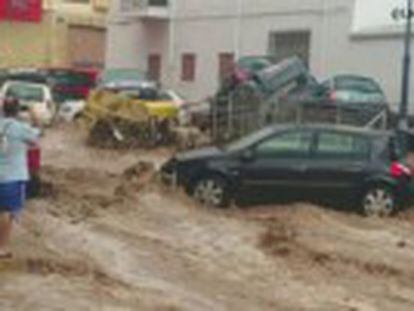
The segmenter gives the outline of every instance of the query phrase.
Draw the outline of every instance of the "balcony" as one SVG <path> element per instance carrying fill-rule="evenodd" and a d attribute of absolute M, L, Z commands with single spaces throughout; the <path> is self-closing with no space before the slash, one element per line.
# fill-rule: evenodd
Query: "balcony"
<path fill-rule="evenodd" d="M 170 15 L 170 11 L 169 2 L 171 0 L 120 0 L 121 6 L 120 10 L 123 15 L 133 17 L 138 17 L 146 19 L 157 19 L 162 20 L 169 19 Z"/>

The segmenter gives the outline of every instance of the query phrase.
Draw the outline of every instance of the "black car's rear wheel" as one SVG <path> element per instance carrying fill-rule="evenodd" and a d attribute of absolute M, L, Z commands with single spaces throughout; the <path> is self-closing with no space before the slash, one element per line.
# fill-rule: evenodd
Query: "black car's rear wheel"
<path fill-rule="evenodd" d="M 372 186 L 365 194 L 362 201 L 362 205 L 363 211 L 366 216 L 370 216 L 383 217 L 390 216 L 394 212 L 396 207 L 395 196 L 393 192 L 387 187 L 380 185 L 376 186 Z"/>
<path fill-rule="evenodd" d="M 208 206 L 221 208 L 229 206 L 230 200 L 227 182 L 222 178 L 218 176 L 207 176 L 209 177 L 204 177 L 198 180 L 194 188 L 193 195 L 196 200 L 202 204 Z"/>

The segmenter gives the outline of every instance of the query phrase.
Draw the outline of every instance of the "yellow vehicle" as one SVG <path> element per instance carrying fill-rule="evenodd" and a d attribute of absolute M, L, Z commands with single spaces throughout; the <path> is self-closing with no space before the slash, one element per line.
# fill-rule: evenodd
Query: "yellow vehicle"
<path fill-rule="evenodd" d="M 145 112 L 149 118 L 153 118 L 172 119 L 177 117 L 179 108 L 174 101 L 155 97 L 142 98 L 138 96 L 135 96 L 129 92 L 119 92 L 111 90 L 98 90 L 96 91 L 92 91 L 86 106 L 86 110 L 92 110 L 96 109 L 98 110 L 107 109 L 106 113 L 111 114 L 117 114 L 125 112 L 128 113 L 124 116 L 128 116 L 131 111 L 137 110 L 141 113 Z"/>
<path fill-rule="evenodd" d="M 151 88 L 110 88 L 92 91 L 89 97 L 83 114 L 87 121 L 91 136 L 93 141 L 113 146 L 116 142 L 117 145 L 138 146 L 158 145 L 168 141 L 170 125 L 177 119 L 179 109 L 175 102 L 171 100 L 167 100 L 161 96 L 157 89 Z"/>
<path fill-rule="evenodd" d="M 175 104 L 174 102 L 165 100 L 133 100 L 132 103 L 134 104 L 141 105 L 146 108 L 145 109 L 150 117 L 164 119 L 174 119 L 177 117 L 178 113 L 178 108 Z"/>

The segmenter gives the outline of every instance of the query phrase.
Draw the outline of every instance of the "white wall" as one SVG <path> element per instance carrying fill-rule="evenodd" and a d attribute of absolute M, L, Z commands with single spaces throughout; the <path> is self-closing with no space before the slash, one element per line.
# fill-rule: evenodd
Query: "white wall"
<path fill-rule="evenodd" d="M 217 89 L 218 73 L 218 54 L 224 52 L 234 52 L 239 48 L 242 55 L 267 54 L 269 33 L 274 31 L 293 30 L 311 30 L 310 69 L 320 79 L 342 73 L 355 73 L 374 77 L 382 84 L 390 101 L 397 104 L 399 100 L 403 38 L 399 35 L 380 35 L 367 36 L 353 33 L 354 13 L 354 0 L 292 0 L 286 1 L 264 0 L 176 0 L 177 16 L 169 21 L 157 22 L 144 22 L 136 18 L 130 26 L 122 25 L 110 26 L 108 44 L 108 66 L 129 66 L 146 68 L 146 60 L 148 52 L 160 52 L 163 56 L 163 83 L 180 91 L 191 99 L 197 100 L 212 94 Z M 180 81 L 182 53 L 195 53 L 197 57 L 196 81 L 192 83 Z M 237 1 L 242 1 L 242 23 L 237 22 Z M 238 25 L 241 25 L 241 40 L 235 40 Z M 170 42 L 171 26 L 175 30 L 174 43 Z"/>
<path fill-rule="evenodd" d="M 175 45 L 176 49 L 175 62 L 179 65 L 175 67 L 173 76 L 180 77 L 180 54 L 189 52 L 197 54 L 197 75 L 195 83 L 182 82 L 178 80 L 173 81 L 173 86 L 192 99 L 201 99 L 213 94 L 218 85 L 218 54 L 224 52 L 231 52 L 242 55 L 265 55 L 268 51 L 269 34 L 274 31 L 293 30 L 310 30 L 315 33 L 321 28 L 321 20 L 322 10 L 320 4 L 322 0 L 310 0 L 306 1 L 296 0 L 291 1 L 257 0 L 242 0 L 242 16 L 240 24 L 240 29 L 241 36 L 239 42 L 234 38 L 238 33 L 238 15 L 237 4 L 239 0 L 212 0 L 208 1 L 196 0 L 191 1 L 183 0 L 178 2 L 179 14 L 176 22 L 177 40 Z M 315 44 L 316 39 L 311 46 L 311 69 L 318 74 L 323 74 L 322 61 L 322 54 L 320 50 L 320 44 Z"/>
<path fill-rule="evenodd" d="M 140 24 L 136 23 L 121 23 L 115 22 L 109 24 L 107 35 L 106 63 L 105 68 L 133 68 L 142 69 L 144 64 L 143 56 L 146 55 L 146 46 L 141 42 L 140 38 L 142 35 L 142 29 Z"/>
<path fill-rule="evenodd" d="M 329 15 L 326 21 L 326 26 L 323 31 L 324 51 L 324 56 L 323 61 L 325 68 L 321 77 L 331 76 L 336 74 L 345 73 L 352 73 L 365 75 L 373 77 L 379 81 L 386 92 L 388 98 L 394 106 L 398 105 L 400 95 L 401 73 L 401 69 L 403 50 L 403 43 L 402 36 L 392 35 L 359 36 L 351 33 L 353 18 L 353 7 L 349 4 L 346 10 L 338 13 Z"/>

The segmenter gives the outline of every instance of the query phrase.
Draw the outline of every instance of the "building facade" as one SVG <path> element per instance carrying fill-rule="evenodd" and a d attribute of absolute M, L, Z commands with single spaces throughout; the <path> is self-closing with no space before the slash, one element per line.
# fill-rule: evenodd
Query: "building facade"
<path fill-rule="evenodd" d="M 390 102 L 397 106 L 400 92 L 403 48 L 404 0 L 292 0 L 288 1 L 264 0 L 114 0 L 108 18 L 108 33 L 106 67 L 124 67 L 147 71 L 155 78 L 159 77 L 163 84 L 176 89 L 189 98 L 195 100 L 203 98 L 214 93 L 220 80 L 220 74 L 228 61 L 241 56 L 256 55 L 271 55 L 280 58 L 295 54 L 301 55 L 308 64 L 312 73 L 320 80 L 344 72 L 374 77 L 383 87 Z"/>
<path fill-rule="evenodd" d="M 106 33 L 106 16 L 110 0 L 45 0 L 42 5 L 42 17 L 40 22 L 31 22 L 4 20 L 0 22 L 0 67 L 53 66 L 60 66 L 91 67 L 101 68 L 104 64 Z"/>

